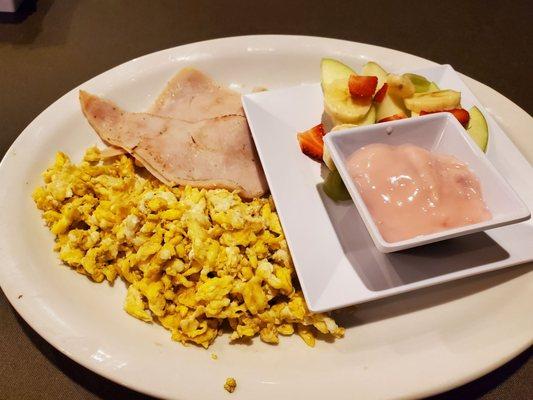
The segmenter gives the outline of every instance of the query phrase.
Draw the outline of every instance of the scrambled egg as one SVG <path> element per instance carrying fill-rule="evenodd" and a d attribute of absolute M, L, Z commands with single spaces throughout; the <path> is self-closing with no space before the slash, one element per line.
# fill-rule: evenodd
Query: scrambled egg
<path fill-rule="evenodd" d="M 104 161 L 97 148 L 90 148 L 79 165 L 73 165 L 65 154 L 58 153 L 54 164 L 43 174 L 45 185 L 36 189 L 33 198 L 51 232 L 56 235 L 55 249 L 64 263 L 96 282 L 106 281 L 113 283 L 118 276 L 128 285 L 124 308 L 132 316 L 146 322 L 157 322 L 170 331 L 173 339 L 184 344 L 193 343 L 207 348 L 224 329 L 230 329 L 232 341 L 247 340 L 257 335 L 266 343 L 279 343 L 278 336 L 296 333 L 310 346 L 314 345 L 317 333 L 331 337 L 341 338 L 345 331 L 325 314 L 314 314 L 308 310 L 301 291 L 294 287 L 296 280 L 290 254 L 271 198 L 260 198 L 246 203 L 236 194 L 223 189 L 209 190 L 188 187 L 168 187 L 142 171 L 137 172 L 131 158 L 123 156 Z"/>
<path fill-rule="evenodd" d="M 224 385 L 224 389 L 230 393 L 232 393 L 235 391 L 237 384 L 235 379 L 231 377 L 230 377 L 228 378 L 227 378 L 225 383 Z"/>

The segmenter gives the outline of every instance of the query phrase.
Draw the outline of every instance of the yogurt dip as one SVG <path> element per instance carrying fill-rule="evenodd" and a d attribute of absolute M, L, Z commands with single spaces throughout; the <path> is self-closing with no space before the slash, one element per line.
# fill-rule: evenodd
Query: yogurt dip
<path fill-rule="evenodd" d="M 466 164 L 452 156 L 434 153 L 412 144 L 405 144 L 398 146 L 375 143 L 363 147 L 354 152 L 347 160 L 346 167 L 383 238 L 388 242 L 395 242 L 419 236 L 489 220 L 492 216 L 483 199 L 479 180 Z"/>

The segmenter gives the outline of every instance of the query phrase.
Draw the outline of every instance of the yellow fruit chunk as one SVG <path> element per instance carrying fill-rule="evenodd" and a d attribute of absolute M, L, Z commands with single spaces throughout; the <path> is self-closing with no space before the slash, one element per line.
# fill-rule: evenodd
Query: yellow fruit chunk
<path fill-rule="evenodd" d="M 453 90 L 442 90 L 440 91 L 425 93 L 415 93 L 412 97 L 404 99 L 405 105 L 409 110 L 420 113 L 422 111 L 432 112 L 458 108 L 460 105 L 461 97 L 461 93 Z"/>

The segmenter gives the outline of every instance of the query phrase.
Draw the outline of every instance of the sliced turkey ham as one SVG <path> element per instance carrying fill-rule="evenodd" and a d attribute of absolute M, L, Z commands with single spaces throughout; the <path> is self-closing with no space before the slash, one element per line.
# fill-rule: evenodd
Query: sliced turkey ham
<path fill-rule="evenodd" d="M 240 94 L 218 84 L 209 77 L 196 69 L 190 68 L 184 68 L 167 83 L 165 88 L 148 112 L 151 114 L 175 118 L 190 122 L 196 122 L 207 119 L 228 115 L 237 115 L 244 116 Z"/>
<path fill-rule="evenodd" d="M 112 158 L 123 154 L 127 154 L 126 150 L 122 148 L 109 145 L 109 146 L 102 150 L 100 150 L 100 157 L 103 159 Z"/>
<path fill-rule="evenodd" d="M 88 121 L 102 139 L 110 145 L 122 148 L 139 160 L 153 175 L 168 185 L 180 184 L 206 188 L 224 188 L 230 190 L 237 190 L 242 197 L 247 198 L 259 197 L 267 192 L 267 185 L 248 127 L 246 119 L 241 115 L 229 115 L 192 122 L 145 113 L 132 113 L 124 111 L 113 103 L 80 90 L 80 101 L 82 110 Z"/>

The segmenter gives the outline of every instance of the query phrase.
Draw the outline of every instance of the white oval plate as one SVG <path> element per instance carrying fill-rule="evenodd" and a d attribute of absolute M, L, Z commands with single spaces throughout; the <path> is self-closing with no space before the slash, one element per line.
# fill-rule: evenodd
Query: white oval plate
<path fill-rule="evenodd" d="M 9 300 L 25 320 L 51 344 L 82 365 L 121 384 L 155 396 L 176 399 L 213 399 L 227 395 L 222 386 L 227 376 L 236 377 L 238 386 L 231 399 L 305 398 L 310 399 L 335 398 L 339 399 L 420 397 L 447 390 L 481 376 L 504 363 L 532 344 L 533 330 L 532 296 L 533 290 L 533 269 L 531 264 L 414 292 L 343 311 L 337 316 L 348 328 L 344 339 L 331 343 L 319 342 L 314 349 L 306 347 L 299 338 L 286 338 L 277 346 L 269 346 L 256 339 L 252 346 L 229 345 L 227 335 L 220 337 L 209 351 L 172 342 L 169 333 L 159 326 L 146 324 L 129 317 L 122 309 L 125 287 L 119 281 L 113 289 L 105 284 L 94 284 L 60 264 L 52 250 L 53 238 L 44 226 L 29 195 L 40 182 L 40 174 L 52 161 L 56 150 L 66 151 L 77 162 L 85 148 L 96 143 L 96 138 L 80 113 L 75 88 L 49 107 L 26 128 L 7 153 L 0 166 L 0 205 L 2 212 L 0 223 L 0 283 Z M 320 58 L 324 56 L 339 57 L 359 66 L 369 59 L 378 60 L 388 69 L 429 67 L 435 63 L 405 53 L 363 44 L 322 38 L 279 36 L 252 36 L 216 40 L 177 47 L 136 59 L 113 69 L 81 85 L 85 89 L 111 98 L 129 110 L 144 110 L 177 70 L 186 65 L 195 65 L 217 79 L 247 93 L 255 86 L 278 87 L 315 82 Z M 465 77 L 472 90 L 531 161 L 533 157 L 533 138 L 528 134 L 533 121 L 524 111 L 491 89 Z M 211 360 L 210 352 L 217 352 L 218 360 Z"/>

